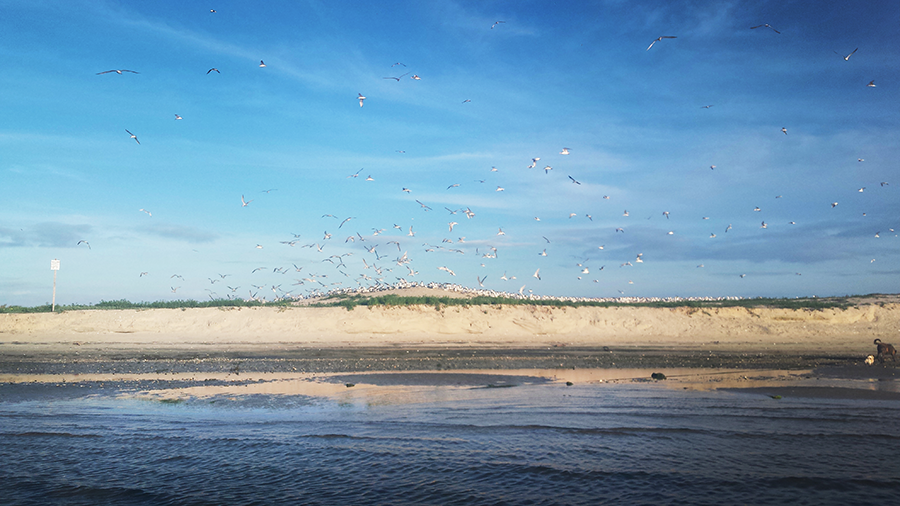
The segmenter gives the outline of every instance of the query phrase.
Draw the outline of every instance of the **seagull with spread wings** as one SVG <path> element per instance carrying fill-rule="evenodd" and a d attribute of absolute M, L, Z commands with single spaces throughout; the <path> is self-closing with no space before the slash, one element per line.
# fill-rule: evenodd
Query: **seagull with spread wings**
<path fill-rule="evenodd" d="M 138 143 L 136 144 L 140 144 L 140 141 L 138 140 L 136 135 L 129 131 L 130 130 L 125 129 L 125 130 L 130 136 L 133 139 Z"/>
<path fill-rule="evenodd" d="M 94 74 L 96 75 L 100 75 L 114 72 L 119 75 L 122 75 L 123 71 L 124 72 L 139 74 L 140 73 L 132 70 L 122 69 L 113 69 L 111 70 L 105 71 Z"/>
<path fill-rule="evenodd" d="M 775 32 L 775 33 L 779 34 L 782 33 L 771 26 L 772 25 L 766 24 L 761 24 L 763 25 L 759 25 L 755 26 L 749 28 L 751 29 L 755 29 L 764 27 L 769 28 Z"/>
<path fill-rule="evenodd" d="M 856 52 L 857 52 L 859 48 L 855 48 L 851 53 L 846 56 L 842 56 L 842 57 L 845 61 L 849 61 L 850 57 Z M 834 52 L 840 56 L 840 53 L 837 53 L 835 50 Z"/>
<path fill-rule="evenodd" d="M 383 79 L 393 79 L 397 81 L 398 83 L 401 79 L 401 78 L 409 74 L 409 72 L 407 72 L 398 77 L 393 77 L 391 76 L 387 77 L 383 77 Z"/>
<path fill-rule="evenodd" d="M 661 36 L 656 39 L 648 46 L 647 51 L 657 42 L 661 41 L 663 39 L 671 39 L 678 38 L 675 36 Z"/>

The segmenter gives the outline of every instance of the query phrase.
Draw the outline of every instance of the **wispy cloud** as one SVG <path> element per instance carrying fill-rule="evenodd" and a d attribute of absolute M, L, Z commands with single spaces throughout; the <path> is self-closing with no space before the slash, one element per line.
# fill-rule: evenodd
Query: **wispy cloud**
<path fill-rule="evenodd" d="M 5 227 L 0 227 L 0 248 L 7 247 L 75 247 L 78 241 L 86 238 L 92 229 L 92 225 L 82 224 L 69 224 L 58 222 L 43 222 L 24 228 L 16 229 Z"/>

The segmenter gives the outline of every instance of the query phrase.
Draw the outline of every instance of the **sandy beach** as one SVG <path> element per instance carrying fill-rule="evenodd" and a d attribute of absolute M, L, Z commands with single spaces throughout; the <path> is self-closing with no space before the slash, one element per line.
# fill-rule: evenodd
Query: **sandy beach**
<path fill-rule="evenodd" d="M 760 380 L 821 378 L 875 381 L 895 379 L 895 363 L 866 365 L 865 356 L 875 353 L 874 338 L 890 343 L 900 337 L 900 305 L 894 296 L 860 300 L 846 309 L 698 308 L 490 306 L 442 307 L 425 306 L 336 308 L 306 307 L 115 310 L 71 311 L 53 314 L 0 314 L 0 381 L 8 383 L 70 381 L 140 381 L 153 378 L 188 387 L 192 381 L 216 382 L 218 386 L 261 382 L 297 393 L 297 385 L 306 384 L 305 392 L 330 392 L 335 385 L 311 387 L 311 379 L 342 385 L 341 375 L 410 372 L 489 374 L 519 370 L 523 376 L 580 382 L 647 379 L 651 370 L 664 371 L 694 389 L 710 383 L 722 387 L 760 387 Z M 405 383 L 417 384 L 432 376 L 405 375 Z M 354 383 L 378 384 L 374 376 L 354 379 Z"/>

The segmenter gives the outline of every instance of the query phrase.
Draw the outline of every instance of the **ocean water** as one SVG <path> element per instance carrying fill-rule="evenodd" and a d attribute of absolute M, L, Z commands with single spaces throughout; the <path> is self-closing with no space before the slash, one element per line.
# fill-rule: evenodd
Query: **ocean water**
<path fill-rule="evenodd" d="M 0 504 L 126 505 L 309 504 L 361 505 L 402 504 L 466 505 L 579 504 L 891 504 L 900 496 L 900 401 L 808 398 L 773 399 L 763 394 L 669 389 L 658 384 L 573 385 L 538 383 L 505 388 L 422 387 L 387 395 L 324 398 L 295 395 L 226 396 L 173 403 L 119 397 L 116 386 L 86 389 L 76 385 L 0 385 Z"/>

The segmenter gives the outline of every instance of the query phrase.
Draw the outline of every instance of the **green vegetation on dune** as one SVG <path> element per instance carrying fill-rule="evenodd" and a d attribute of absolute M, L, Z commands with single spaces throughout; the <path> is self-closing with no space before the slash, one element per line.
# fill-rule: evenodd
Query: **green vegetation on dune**
<path fill-rule="evenodd" d="M 457 297 L 441 296 L 402 296 L 394 294 L 376 296 L 354 295 L 335 295 L 324 298 L 321 302 L 310 304 L 311 307 L 343 307 L 350 311 L 358 306 L 432 306 L 439 310 L 444 307 L 497 306 L 503 305 L 561 307 L 598 307 L 717 308 L 735 307 L 756 308 L 764 307 L 773 308 L 818 310 L 833 308 L 844 309 L 853 305 L 849 300 L 852 296 L 825 298 L 754 298 L 730 300 L 683 300 L 639 302 L 545 299 L 530 299 L 493 296 Z M 239 299 L 217 299 L 206 301 L 184 300 L 145 302 L 131 302 L 123 299 L 112 301 L 102 301 L 96 304 L 79 304 L 57 305 L 56 312 L 79 310 L 141 309 L 167 309 L 249 307 L 291 307 L 296 301 L 286 299 L 274 302 L 247 301 Z M 42 313 L 51 312 L 50 304 L 30 307 L 0 305 L 0 313 Z"/>
<path fill-rule="evenodd" d="M 674 308 L 679 307 L 706 308 L 743 307 L 749 308 L 762 307 L 793 309 L 812 309 L 845 308 L 852 305 L 845 297 L 824 299 L 814 298 L 761 298 L 730 300 L 691 300 L 632 302 L 606 301 L 578 301 L 555 299 L 525 299 L 491 296 L 477 296 L 469 298 L 459 297 L 448 297 L 420 296 L 414 297 L 389 294 L 380 296 L 344 295 L 337 295 L 326 298 L 323 302 L 313 305 L 317 307 L 342 307 L 351 310 L 358 306 L 412 306 L 417 305 L 434 306 L 438 309 L 445 306 L 515 305 L 559 307 L 644 307 Z"/>
<path fill-rule="evenodd" d="M 132 302 L 122 299 L 113 301 L 102 301 L 96 304 L 79 304 L 57 305 L 56 312 L 79 310 L 110 310 L 133 309 L 179 309 L 196 308 L 225 307 L 279 307 L 290 306 L 293 301 L 285 300 L 274 302 L 247 301 L 240 299 L 215 299 L 207 301 L 182 300 L 147 302 Z M 29 307 L 0 305 L 0 313 L 34 313 L 51 312 L 51 304 Z"/>

